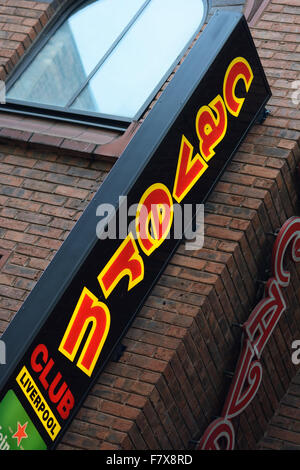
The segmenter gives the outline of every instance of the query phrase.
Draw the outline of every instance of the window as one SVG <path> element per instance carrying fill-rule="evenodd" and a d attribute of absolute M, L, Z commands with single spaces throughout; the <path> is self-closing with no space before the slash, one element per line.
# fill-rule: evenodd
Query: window
<path fill-rule="evenodd" d="M 139 117 L 186 50 L 192 40 L 200 30 L 206 17 L 207 7 L 205 0 L 95 0 L 97 1 L 74 2 L 77 8 L 68 11 L 67 15 L 49 31 L 45 40 L 26 57 L 7 87 L 8 104 L 29 106 L 33 109 L 46 109 L 54 111 L 64 111 L 66 118 L 68 113 L 78 116 L 93 116 L 129 122 Z"/>

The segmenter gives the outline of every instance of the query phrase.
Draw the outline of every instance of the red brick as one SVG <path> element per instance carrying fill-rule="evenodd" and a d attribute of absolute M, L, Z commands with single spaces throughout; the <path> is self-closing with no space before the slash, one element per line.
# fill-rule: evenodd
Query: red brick
<path fill-rule="evenodd" d="M 88 191 L 85 190 L 72 187 L 65 186 L 59 185 L 55 190 L 54 192 L 57 194 L 65 196 L 68 196 L 80 199 L 85 199 L 88 195 Z"/>

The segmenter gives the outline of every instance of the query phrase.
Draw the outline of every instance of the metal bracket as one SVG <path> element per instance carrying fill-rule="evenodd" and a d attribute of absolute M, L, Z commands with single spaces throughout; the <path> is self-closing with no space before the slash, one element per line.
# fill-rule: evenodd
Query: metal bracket
<path fill-rule="evenodd" d="M 238 322 L 234 322 L 230 325 L 232 326 L 240 329 L 243 329 L 243 324 L 237 323 Z"/>
<path fill-rule="evenodd" d="M 273 232 L 266 232 L 266 235 L 271 236 L 275 237 L 273 238 L 277 238 L 277 237 L 279 233 L 280 229 L 279 228 L 277 229 Z"/>
<path fill-rule="evenodd" d="M 262 285 L 266 285 L 267 283 L 267 281 L 259 279 L 258 280 L 257 278 L 256 283 Z"/>
<path fill-rule="evenodd" d="M 271 113 L 272 112 L 265 107 L 260 111 L 260 112 L 256 120 L 256 124 L 263 124 L 263 123 L 266 119 Z"/>
<path fill-rule="evenodd" d="M 121 358 L 123 354 L 127 347 L 120 343 L 120 345 L 119 343 L 115 349 L 114 353 L 112 354 L 111 359 L 114 362 L 118 362 L 120 358 Z"/>
<path fill-rule="evenodd" d="M 234 372 L 226 370 L 225 369 L 224 374 L 225 376 L 229 378 L 233 378 L 234 376 Z"/>

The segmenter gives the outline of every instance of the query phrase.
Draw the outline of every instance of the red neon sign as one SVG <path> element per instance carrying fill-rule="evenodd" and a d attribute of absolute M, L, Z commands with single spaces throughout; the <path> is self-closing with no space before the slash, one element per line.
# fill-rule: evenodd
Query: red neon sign
<path fill-rule="evenodd" d="M 251 313 L 247 321 L 242 325 L 243 335 L 242 347 L 232 382 L 221 413 L 220 417 L 216 419 L 207 427 L 198 444 L 197 450 L 233 450 L 235 445 L 235 432 L 231 420 L 244 411 L 256 395 L 262 379 L 262 366 L 260 360 L 263 350 L 287 306 L 282 293 L 282 289 L 290 284 L 290 273 L 284 268 L 284 259 L 288 253 L 294 262 L 300 262 L 300 217 L 292 217 L 285 222 L 279 232 L 274 245 L 272 255 L 272 276 L 266 284 L 264 296 Z"/>

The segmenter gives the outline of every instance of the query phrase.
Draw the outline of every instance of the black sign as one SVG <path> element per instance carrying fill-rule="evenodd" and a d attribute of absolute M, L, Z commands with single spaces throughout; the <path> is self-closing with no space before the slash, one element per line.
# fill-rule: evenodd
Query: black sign
<path fill-rule="evenodd" d="M 82 403 L 93 383 L 117 349 L 121 340 L 180 242 L 174 235 L 175 216 L 174 205 L 203 204 L 252 125 L 258 118 L 270 96 L 270 91 L 244 17 L 227 12 L 217 12 L 204 31 L 122 155 L 12 322 L 2 338 L 7 344 L 7 366 L 0 366 L 0 424 L 4 441 L 0 446 L 13 448 L 54 448 Z M 100 239 L 116 225 L 117 235 L 120 231 L 120 215 L 125 199 L 128 208 L 136 204 L 135 214 L 131 214 L 130 226 L 123 237 Z M 105 208 L 105 203 L 116 209 L 116 214 L 109 213 L 103 225 L 99 216 Z"/>

